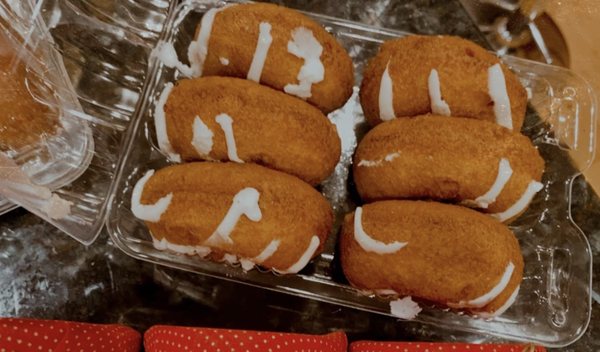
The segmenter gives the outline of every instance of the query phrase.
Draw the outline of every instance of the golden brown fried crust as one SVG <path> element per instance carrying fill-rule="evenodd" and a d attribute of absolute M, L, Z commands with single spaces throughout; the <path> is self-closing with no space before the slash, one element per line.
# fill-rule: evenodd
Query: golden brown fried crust
<path fill-rule="evenodd" d="M 7 55 L 0 55 L 0 100 L 2 104 L 2 111 L 0 111 L 0 151 L 15 150 L 38 143 L 45 136 L 55 133 L 58 124 L 57 116 L 52 114 L 48 108 L 34 99 L 28 89 L 26 82 L 26 66 L 21 62 L 15 63 L 14 53 Z M 5 48 L 9 45 L 4 36 L 0 36 L 0 44 Z M 30 89 L 36 89 L 32 85 Z"/>
<path fill-rule="evenodd" d="M 428 78 L 432 69 L 436 69 L 439 76 L 442 97 L 449 105 L 452 116 L 460 116 L 491 121 L 495 121 L 493 102 L 488 92 L 488 67 L 501 62 L 497 57 L 470 41 L 453 36 L 408 36 L 402 38 L 385 42 L 381 47 L 378 54 L 370 60 L 364 73 L 360 93 L 360 100 L 366 118 L 372 126 L 382 122 L 379 117 L 379 93 L 381 78 L 389 62 L 388 71 L 393 82 L 393 104 L 396 117 L 414 116 L 432 112 L 428 90 Z M 517 78 L 505 65 L 501 64 L 510 101 L 514 130 L 519 132 L 523 123 L 527 104 L 527 94 Z"/>
<path fill-rule="evenodd" d="M 496 180 L 501 158 L 508 159 L 513 172 L 509 180 L 496 200 L 484 211 L 492 213 L 502 212 L 514 204 L 523 194 L 532 180 L 540 181 L 544 168 L 544 162 L 536 149 L 528 138 L 518 133 L 489 122 L 465 118 L 425 115 L 407 119 L 397 119 L 380 124 L 370 131 L 359 144 L 354 159 L 354 179 L 359 193 L 365 201 L 389 199 L 431 199 L 458 202 L 466 200 L 473 200 L 487 192 Z M 378 166 L 359 166 L 363 160 L 384 160 Z M 396 152 L 389 162 L 383 159 Z"/>
<path fill-rule="evenodd" d="M 433 202 L 411 201 L 381 201 L 363 206 L 362 223 L 364 231 L 372 238 L 387 244 L 397 241 L 407 243 L 405 247 L 392 254 L 380 254 L 365 251 L 354 237 L 354 213 L 348 214 L 343 223 L 340 242 L 340 252 L 343 271 L 351 284 L 358 288 L 368 290 L 393 289 L 401 296 L 411 296 L 443 306 L 447 304 L 475 299 L 487 293 L 498 284 L 510 261 L 515 265 L 513 276 L 505 291 L 512 293 L 522 280 L 523 263 L 517 239 L 506 226 L 489 217 L 467 208 Z M 492 312 L 506 302 L 507 297 L 499 297 L 479 311 Z"/>
<path fill-rule="evenodd" d="M 212 249 L 246 258 L 255 258 L 275 239 L 281 240 L 278 250 L 261 265 L 267 268 L 274 268 L 285 270 L 296 262 L 308 247 L 312 237 L 316 235 L 320 240 L 319 249 L 315 252 L 315 256 L 321 251 L 324 243 L 332 228 L 333 218 L 331 207 L 325 198 L 314 189 L 294 176 L 251 164 L 202 162 L 170 166 L 157 171 L 146 183 L 141 200 L 141 204 L 152 204 L 169 193 L 174 194 L 171 203 L 157 223 L 145 222 L 156 240 L 165 239 L 174 244 L 193 246 L 202 246 L 219 225 L 231 206 L 234 196 L 243 189 L 249 187 L 255 188 L 259 193 L 259 206 L 262 213 L 262 219 L 256 223 L 242 215 L 230 236 L 234 244 L 224 244 Z"/>
<path fill-rule="evenodd" d="M 261 76 L 260 83 L 282 91 L 287 84 L 298 84 L 297 77 L 304 60 L 289 53 L 287 49 L 288 41 L 292 40 L 291 32 L 300 26 L 310 29 L 323 48 L 320 58 L 325 68 L 324 80 L 312 85 L 312 96 L 306 100 L 326 113 L 341 107 L 351 95 L 354 83 L 353 63 L 345 49 L 326 31 L 317 23 L 296 11 L 278 5 L 259 3 L 234 5 L 218 12 L 215 17 L 209 40 L 207 57 L 203 67 L 203 75 L 233 76 L 246 79 L 254 54 L 259 34 L 259 26 L 261 22 L 269 22 L 272 27 L 271 32 L 272 40 Z M 220 56 L 229 60 L 229 65 L 223 65 L 220 61 Z"/>
<path fill-rule="evenodd" d="M 224 77 L 204 77 L 196 79 L 179 81 L 172 91 L 165 106 L 165 110 L 169 140 L 174 149 L 186 161 L 207 159 L 205 155 L 201 155 L 192 145 L 194 120 L 198 116 L 213 133 L 213 146 L 208 158 L 223 161 L 229 160 L 224 132 L 214 117 L 225 112 L 233 119 L 233 130 L 238 155 L 241 160 L 259 164 L 294 175 L 313 185 L 318 184 L 331 174 L 340 157 L 340 141 L 334 126 L 318 109 L 301 100 L 248 80 Z"/>

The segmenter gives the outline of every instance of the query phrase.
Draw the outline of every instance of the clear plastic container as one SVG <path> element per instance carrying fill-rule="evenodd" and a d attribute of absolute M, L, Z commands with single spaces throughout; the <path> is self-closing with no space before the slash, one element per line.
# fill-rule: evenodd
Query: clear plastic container
<path fill-rule="evenodd" d="M 426 306 L 415 320 L 449 329 L 479 333 L 555 347 L 567 345 L 578 339 L 586 329 L 591 315 L 591 254 L 587 239 L 570 217 L 571 183 L 592 162 L 595 147 L 596 103 L 594 94 L 586 82 L 568 70 L 507 56 L 504 61 L 514 70 L 532 95 L 530 109 L 523 130 L 539 149 L 547 164 L 543 180 L 544 188 L 535 198 L 528 211 L 510 226 L 520 241 L 525 262 L 524 279 L 516 302 L 504 315 L 492 320 L 486 320 Z M 117 183 L 107 219 L 108 231 L 115 244 L 125 252 L 136 258 L 175 268 L 308 298 L 390 316 L 389 303 L 379 297 L 370 297 L 349 286 L 342 273 L 336 251 L 337 226 L 326 245 L 324 252 L 297 275 L 279 276 L 255 270 L 246 273 L 241 268 L 206 261 L 196 257 L 179 255 L 155 249 L 146 226 L 131 213 L 130 206 L 132 188 L 147 169 L 156 169 L 169 165 L 167 158 L 160 152 L 154 135 L 153 114 L 157 100 L 165 84 L 179 78 L 178 72 L 152 60 L 149 70 L 149 78 L 134 120 L 127 132 L 127 138 L 117 177 Z M 342 158 L 334 174 L 320 187 L 336 212 L 338 226 L 343 215 L 355 207 L 348 179 L 351 158 L 357 142 L 367 129 L 356 92 L 343 108 L 331 113 L 329 117 L 338 127 L 342 141 Z M 356 82 L 360 82 L 363 66 L 376 52 L 380 42 L 408 34 L 312 14 L 307 14 L 329 30 L 349 52 L 356 66 Z M 203 14 L 209 7 L 226 5 L 222 2 L 210 4 L 184 0 L 171 15 L 161 39 L 172 43 L 182 60 Z"/>
<path fill-rule="evenodd" d="M 30 38 L 37 50 L 44 54 L 42 62 L 47 66 L 47 76 L 32 76 L 30 80 L 62 87 L 56 94 L 58 100 L 50 103 L 59 113 L 64 126 L 74 125 L 74 128 L 64 128 L 60 139 L 65 147 L 63 153 L 53 153 L 55 157 L 46 162 L 34 164 L 38 167 L 32 173 L 20 154 L 14 157 L 32 177 L 34 183 L 50 187 L 59 197 L 73 203 L 70 215 L 60 220 L 52 219 L 29 205 L 14 199 L 19 204 L 50 222 L 83 244 L 91 244 L 103 228 L 107 202 L 114 181 L 118 159 L 125 129 L 131 119 L 146 77 L 147 58 L 173 4 L 148 0 L 132 0 L 127 3 L 146 8 L 147 23 L 160 22 L 144 32 L 144 28 L 123 28 L 120 24 L 124 19 L 108 16 L 98 17 L 86 11 L 85 4 L 79 1 L 63 0 L 47 0 L 42 2 Z M 27 155 L 35 160 L 45 153 L 39 150 L 29 150 Z M 31 23 L 17 23 L 17 30 L 28 33 Z M 0 209 L 6 211 L 16 206 L 3 199 Z M 26 4 L 18 0 L 2 3 L 2 7 Z M 49 139 L 44 145 L 52 145 L 53 139 Z M 32 2 L 28 10 L 36 8 Z M 67 137 L 74 139 L 77 143 L 70 141 Z M 80 155 L 79 159 L 71 160 Z"/>

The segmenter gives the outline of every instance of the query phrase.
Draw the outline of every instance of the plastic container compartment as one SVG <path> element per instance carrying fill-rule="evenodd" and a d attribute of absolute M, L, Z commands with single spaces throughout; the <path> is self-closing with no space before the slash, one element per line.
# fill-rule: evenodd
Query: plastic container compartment
<path fill-rule="evenodd" d="M 415 320 L 450 329 L 487 334 L 513 340 L 528 341 L 548 346 L 564 346 L 577 340 L 587 328 L 591 311 L 591 259 L 590 248 L 585 236 L 570 217 L 571 183 L 592 162 L 595 139 L 595 98 L 587 83 L 568 70 L 510 57 L 504 58 L 532 93 L 531 105 L 538 113 L 530 109 L 523 132 L 533 139 L 547 163 L 543 181 L 545 187 L 535 198 L 527 212 L 513 224 L 512 228 L 520 241 L 525 261 L 524 279 L 516 302 L 505 314 L 493 320 L 484 320 L 426 306 Z M 348 285 L 342 274 L 335 249 L 337 228 L 320 256 L 314 259 L 299 275 L 279 276 L 254 270 L 245 274 L 240 268 L 157 250 L 153 246 L 147 227 L 130 212 L 131 188 L 148 169 L 157 169 L 168 165 L 166 157 L 158 150 L 152 118 L 156 103 L 164 85 L 177 79 L 178 73 L 155 61 L 149 67 L 149 78 L 137 114 L 127 133 L 127 139 L 117 178 L 117 184 L 107 220 L 107 226 L 114 243 L 131 256 L 159 264 L 281 292 L 382 314 L 390 315 L 388 302 L 378 297 L 367 297 Z M 334 173 L 322 186 L 322 191 L 330 201 L 339 220 L 355 207 L 348 191 L 348 176 L 351 157 L 357 142 L 367 129 L 357 97 L 356 92 L 343 108 L 330 114 L 329 118 L 336 123 L 342 139 L 342 158 Z M 360 24 L 323 16 L 308 14 L 336 36 L 353 58 L 356 69 L 356 82 L 360 82 L 362 69 L 368 58 L 374 55 L 382 41 L 406 35 L 406 33 L 365 26 Z M 161 39 L 173 43 L 181 59 L 186 57 L 185 53 L 203 13 L 211 6 L 224 6 L 223 2 L 208 5 L 194 1 L 183 1 L 171 15 Z"/>
<path fill-rule="evenodd" d="M 70 104 L 71 110 L 60 110 L 62 119 L 78 126 L 69 130 L 71 137 L 81 142 L 79 147 L 74 143 L 68 145 L 73 148 L 51 160 L 57 165 L 67 165 L 72 172 L 61 178 L 45 179 L 58 173 L 50 171 L 57 167 L 48 163 L 40 167 L 40 177 L 34 177 L 33 181 L 51 187 L 60 197 L 73 203 L 70 216 L 61 220 L 51 220 L 35 212 L 77 240 L 85 244 L 92 243 L 103 227 L 109 193 L 114 181 L 123 135 L 133 113 L 146 76 L 147 58 L 166 21 L 167 14 L 174 5 L 166 1 L 132 0 L 127 2 L 127 6 L 136 6 L 145 9 L 139 23 L 140 27 L 124 28 L 119 24 L 126 21 L 121 12 L 99 17 L 93 12 L 95 1 L 55 0 L 45 0 L 39 10 L 41 17 L 37 19 L 32 37 L 37 44 L 37 48 L 50 54 L 44 59 L 48 66 L 48 72 L 57 75 L 63 85 L 68 88 L 57 92 Z M 82 157 L 78 163 L 71 161 L 67 157 L 81 150 Z M 5 202 L 2 210 L 6 211 L 15 206 Z M 11 6 L 18 6 L 26 2 L 12 1 Z M 149 29 L 140 25 L 147 22 L 152 24 Z M 28 155 L 39 155 L 34 150 Z M 141 19 L 146 15 L 146 22 Z M 30 10 L 35 7 L 31 3 Z"/>

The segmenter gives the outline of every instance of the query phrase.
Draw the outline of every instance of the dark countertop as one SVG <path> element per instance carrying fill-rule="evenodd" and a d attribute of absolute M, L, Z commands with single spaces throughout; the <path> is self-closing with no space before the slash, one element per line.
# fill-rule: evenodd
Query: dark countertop
<path fill-rule="evenodd" d="M 0 217 L 0 315 L 127 324 L 141 331 L 155 324 L 170 324 L 320 333 L 343 328 L 351 339 L 496 342 L 489 337 L 464 333 L 457 333 L 418 323 L 398 322 L 394 319 L 245 286 L 218 279 L 189 274 L 132 259 L 113 246 L 105 231 L 93 245 L 85 247 L 26 211 L 19 209 Z M 457 1 L 436 1 L 416 0 L 397 2 L 386 0 L 361 2 L 349 1 L 343 5 L 315 0 L 280 1 L 289 6 L 380 26 L 420 33 L 443 33 L 463 36 L 485 45 L 485 41 Z M 572 209 L 573 218 L 589 238 L 595 260 L 600 260 L 600 200 L 583 178 L 579 177 L 574 186 L 575 202 Z M 600 351 L 600 303 L 594 302 L 591 322 L 588 332 L 577 342 L 563 350 L 567 351 Z M 600 291 L 597 269 L 594 273 L 594 292 Z"/>

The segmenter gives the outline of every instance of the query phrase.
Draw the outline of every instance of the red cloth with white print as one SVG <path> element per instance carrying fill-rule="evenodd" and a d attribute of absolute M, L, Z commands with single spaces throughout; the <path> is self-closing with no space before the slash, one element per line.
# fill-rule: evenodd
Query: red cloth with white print
<path fill-rule="evenodd" d="M 215 352 L 219 351 L 278 352 L 304 351 L 323 352 L 347 352 L 347 338 L 343 332 L 336 332 L 324 335 L 314 335 L 236 330 L 163 326 L 154 326 L 144 333 L 144 347 L 147 352 L 163 352 L 198 351 Z"/>
<path fill-rule="evenodd" d="M 351 343 L 349 351 L 352 352 L 545 352 L 546 350 L 542 347 L 532 345 L 514 344 L 481 344 L 481 345 L 461 343 L 440 343 L 418 342 L 386 342 L 364 341 Z"/>
<path fill-rule="evenodd" d="M 95 351 L 102 352 L 136 352 L 140 351 L 141 335 L 136 331 L 128 327 L 119 325 L 105 325 L 62 321 L 13 318 L 0 318 L 0 351 L 39 352 L 61 352 L 80 351 L 91 352 Z"/>

